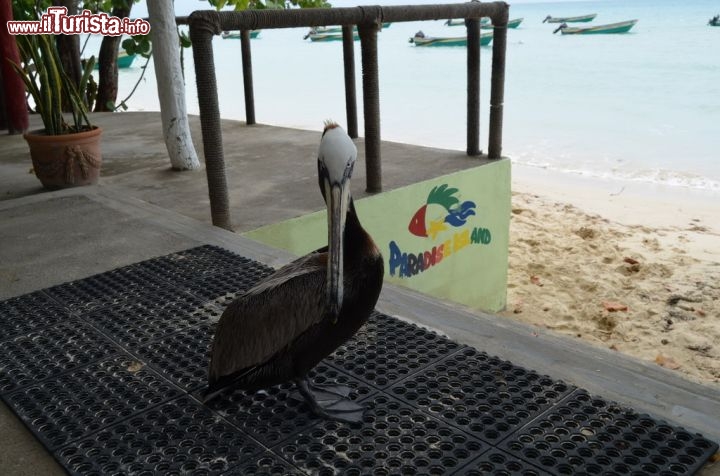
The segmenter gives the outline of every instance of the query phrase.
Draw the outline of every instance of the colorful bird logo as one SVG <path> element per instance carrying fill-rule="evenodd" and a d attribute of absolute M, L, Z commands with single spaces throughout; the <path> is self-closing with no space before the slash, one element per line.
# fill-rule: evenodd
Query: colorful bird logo
<path fill-rule="evenodd" d="M 475 215 L 475 203 L 471 201 L 466 201 L 462 203 L 454 195 L 458 192 L 458 188 L 448 188 L 447 183 L 433 188 L 429 194 L 426 204 L 421 207 L 413 216 L 408 226 L 409 231 L 413 234 L 420 237 L 426 237 L 430 236 L 433 240 L 441 232 L 447 230 L 447 224 L 457 227 L 461 226 L 465 224 L 469 216 Z M 427 215 L 428 208 L 432 205 L 442 207 L 444 212 L 435 211 L 434 216 L 443 215 L 437 219 L 427 220 Z"/>

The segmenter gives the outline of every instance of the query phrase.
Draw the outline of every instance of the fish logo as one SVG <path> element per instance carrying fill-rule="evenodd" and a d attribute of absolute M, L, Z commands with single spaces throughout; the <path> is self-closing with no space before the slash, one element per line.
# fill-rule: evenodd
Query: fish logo
<path fill-rule="evenodd" d="M 432 189 L 425 204 L 414 214 L 408 226 L 408 230 L 413 234 L 420 237 L 430 237 L 435 240 L 437 234 L 448 229 L 447 225 L 458 227 L 464 225 L 469 217 L 475 214 L 475 203 L 471 201 L 460 202 L 454 195 L 458 192 L 458 188 L 448 188 L 448 184 L 443 184 Z M 428 220 L 428 209 L 435 209 L 442 206 L 443 212 L 439 209 L 432 213 L 438 218 Z"/>

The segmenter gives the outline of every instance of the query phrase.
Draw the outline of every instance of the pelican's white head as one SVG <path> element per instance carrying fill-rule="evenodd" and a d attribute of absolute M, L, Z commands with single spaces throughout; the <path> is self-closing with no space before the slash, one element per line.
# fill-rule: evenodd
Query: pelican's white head
<path fill-rule="evenodd" d="M 336 122 L 326 121 L 318 153 L 318 178 L 320 187 L 327 206 L 328 218 L 328 257 L 327 280 L 327 310 L 332 320 L 337 320 L 343 301 L 343 276 L 344 236 L 346 216 L 351 201 L 350 192 L 350 180 L 357 155 L 357 148 L 345 131 Z"/>
<path fill-rule="evenodd" d="M 349 180 L 357 157 L 357 149 L 351 138 L 348 135 L 338 124 L 332 121 L 326 121 L 318 153 L 318 166 L 320 178 L 325 178 L 332 184 L 340 184 Z"/>

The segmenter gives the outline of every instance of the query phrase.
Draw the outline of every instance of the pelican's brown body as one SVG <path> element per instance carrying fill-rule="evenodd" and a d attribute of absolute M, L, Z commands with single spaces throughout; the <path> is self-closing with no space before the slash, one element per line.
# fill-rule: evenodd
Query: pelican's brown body
<path fill-rule="evenodd" d="M 303 379 L 311 369 L 355 334 L 367 320 L 377 301 L 382 286 L 384 270 L 381 254 L 370 236 L 362 227 L 351 200 L 346 216 L 343 247 L 344 253 L 343 302 L 336 320 L 326 312 L 326 296 L 328 253 L 326 248 L 309 254 L 283 267 L 248 291 L 229 305 L 220 319 L 213 343 L 206 400 L 211 398 L 227 386 L 252 390 L 288 381 Z"/>

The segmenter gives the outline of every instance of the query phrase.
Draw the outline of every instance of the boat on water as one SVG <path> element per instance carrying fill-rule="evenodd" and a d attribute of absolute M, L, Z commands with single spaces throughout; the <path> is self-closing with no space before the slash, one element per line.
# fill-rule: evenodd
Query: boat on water
<path fill-rule="evenodd" d="M 320 26 L 312 28 L 309 31 L 302 39 L 309 39 L 312 41 L 342 41 L 342 27 L 335 26 L 331 27 Z M 353 31 L 353 38 L 355 41 L 359 40 L 359 35 L 357 26 L 354 26 Z M 391 25 L 390 21 L 386 23 L 382 23 L 382 29 L 387 28 Z"/>
<path fill-rule="evenodd" d="M 330 27 L 324 26 L 320 26 L 311 29 L 311 33 L 314 30 L 315 33 L 342 33 L 342 26 L 334 26 Z M 391 22 L 382 23 L 382 28 L 384 29 L 390 27 L 392 23 Z M 356 24 L 353 28 L 354 31 L 357 31 L 357 27 Z"/>
<path fill-rule="evenodd" d="M 570 34 L 611 34 L 626 33 L 636 24 L 638 20 L 629 20 L 615 23 L 590 27 L 569 27 L 564 23 L 559 26 L 553 33 L 557 33 L 559 30 L 563 35 Z"/>
<path fill-rule="evenodd" d="M 124 51 L 120 51 L 118 55 L 117 62 L 118 68 L 123 69 L 131 67 L 137 55 L 134 54 L 130 55 Z"/>
<path fill-rule="evenodd" d="M 543 21 L 544 24 L 546 22 L 551 23 L 568 23 L 589 22 L 593 20 L 597 15 L 596 13 L 584 15 L 571 17 L 553 17 L 549 14 Z"/>
<path fill-rule="evenodd" d="M 303 39 L 309 39 L 313 42 L 342 41 L 343 37 L 342 33 L 319 33 L 312 31 L 306 35 Z M 360 40 L 358 32 L 354 31 L 353 36 L 353 40 L 356 41 Z"/>
<path fill-rule="evenodd" d="M 445 22 L 444 25 L 449 26 L 464 26 L 465 24 L 465 19 L 460 18 L 462 19 L 450 19 Z M 483 25 L 487 25 L 491 22 L 489 17 L 482 17 L 480 20 L 480 24 Z"/>
<path fill-rule="evenodd" d="M 720 15 L 715 15 L 714 17 L 709 20 L 708 25 L 713 26 L 720 26 Z"/>
<path fill-rule="evenodd" d="M 421 30 L 420 32 L 416 33 L 414 37 L 410 38 L 409 42 L 413 43 L 417 46 L 437 47 L 444 46 L 467 46 L 467 36 L 459 37 L 431 37 L 425 36 Z M 493 40 L 493 32 L 489 32 L 487 33 L 481 33 L 480 38 L 480 46 L 486 46 Z"/>
<path fill-rule="evenodd" d="M 240 31 L 224 31 L 221 35 L 223 39 L 240 39 L 241 35 Z M 261 31 L 262 30 L 251 30 L 250 34 L 250 38 L 252 39 L 257 38 Z"/>
<path fill-rule="evenodd" d="M 507 26 L 507 28 L 516 28 L 521 24 L 524 19 L 522 18 L 516 18 L 518 19 L 509 20 Z M 494 28 L 493 24 L 487 23 L 481 25 L 481 29 L 484 29 L 489 30 Z"/>
<path fill-rule="evenodd" d="M 131 67 L 137 55 L 133 54 L 131 55 L 127 53 L 127 52 L 123 50 L 118 53 L 117 61 L 117 65 L 119 69 L 126 69 Z M 99 68 L 99 64 L 97 61 L 94 66 L 94 70 Z"/>

